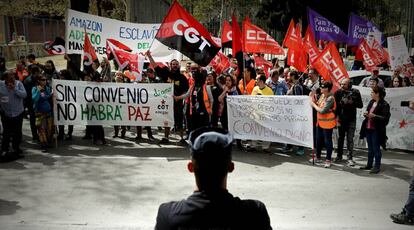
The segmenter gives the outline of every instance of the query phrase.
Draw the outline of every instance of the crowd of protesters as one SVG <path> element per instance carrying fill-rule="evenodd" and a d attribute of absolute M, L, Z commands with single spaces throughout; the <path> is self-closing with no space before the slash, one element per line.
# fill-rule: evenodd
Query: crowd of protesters
<path fill-rule="evenodd" d="M 343 147 L 346 138 L 347 160 L 348 166 L 354 166 L 353 139 L 356 128 L 356 110 L 363 107 L 361 96 L 357 89 L 353 89 L 350 78 L 343 80 L 335 93 L 332 92 L 332 83 L 321 78 L 315 69 L 310 69 L 304 74 L 286 66 L 281 68 L 277 59 L 272 60 L 273 68 L 265 72 L 262 66 L 255 66 L 253 57 L 246 58 L 243 71 L 238 69 L 237 60 L 230 56 L 231 66 L 218 75 L 211 66 L 202 68 L 195 63 L 189 62 L 181 68 L 179 60 L 173 60 L 166 66 L 159 66 L 148 51 L 146 56 L 150 64 L 143 73 L 140 80 L 135 79 L 128 67 L 122 70 L 118 70 L 112 76 L 110 62 L 105 58 L 100 62 L 96 60 L 89 66 L 85 66 L 83 71 L 77 69 L 71 59 L 65 55 L 69 67 L 73 72 L 66 70 L 57 71 L 53 62 L 50 60 L 43 64 L 38 63 L 33 54 L 19 60 L 14 70 L 6 70 L 3 59 L 0 60 L 0 66 L 4 82 L 0 84 L 1 111 L 3 127 L 2 156 L 9 153 L 21 154 L 20 144 L 21 140 L 21 125 L 23 117 L 29 119 L 33 142 L 38 142 L 42 151 L 46 152 L 52 145 L 53 141 L 72 140 L 73 126 L 68 126 L 66 130 L 64 126 L 55 127 L 53 123 L 53 107 L 51 83 L 55 79 L 73 80 L 75 74 L 83 81 L 126 83 L 136 82 L 143 83 L 174 83 L 174 131 L 179 133 L 180 139 L 177 144 L 185 146 L 187 133 L 204 126 L 228 128 L 228 119 L 226 97 L 236 95 L 309 95 L 313 109 L 315 158 L 310 159 L 314 163 L 324 163 L 325 168 L 331 166 L 333 148 L 332 137 L 335 126 L 339 132 L 337 155 L 334 161 L 340 163 L 343 159 Z M 390 117 L 390 109 L 386 99 L 385 87 L 409 87 L 414 80 L 414 69 L 409 70 L 410 76 L 401 76 L 401 69 L 396 69 L 390 79 L 380 79 L 378 70 L 374 70 L 372 74 L 361 81 L 360 86 L 372 87 L 372 98 L 364 115 L 366 118 L 361 129 L 361 137 L 366 137 L 368 144 L 368 163 L 363 169 L 369 169 L 372 174 L 380 172 L 381 154 L 380 146 L 385 147 L 386 137 L 386 126 Z M 106 144 L 104 129 L 98 125 L 87 125 L 83 139 L 92 139 L 92 144 Z M 245 151 L 258 151 L 259 145 L 265 153 L 270 153 L 271 142 L 258 141 L 237 140 L 238 147 Z M 143 139 L 142 132 L 146 131 L 149 140 L 155 140 L 151 127 L 136 126 L 136 141 Z M 288 153 L 294 150 L 296 155 L 305 155 L 304 147 L 285 144 L 281 152 Z M 124 138 L 131 127 L 125 126 L 114 126 L 113 138 Z M 169 144 L 171 128 L 165 127 L 164 136 L 158 143 Z M 322 148 L 326 148 L 327 152 L 325 162 L 321 159 Z M 13 151 L 9 151 L 10 137 L 13 141 Z"/>

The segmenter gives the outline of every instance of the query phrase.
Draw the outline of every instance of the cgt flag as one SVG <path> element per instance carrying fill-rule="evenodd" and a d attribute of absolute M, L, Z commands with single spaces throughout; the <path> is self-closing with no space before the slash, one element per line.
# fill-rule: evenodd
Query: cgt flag
<path fill-rule="evenodd" d="M 43 46 L 44 49 L 51 55 L 55 55 L 64 54 L 65 52 L 65 43 L 64 39 L 60 37 L 56 37 L 54 41 L 46 41 Z"/>
<path fill-rule="evenodd" d="M 258 53 L 269 54 L 284 55 L 285 53 L 282 47 L 269 35 L 263 30 L 250 22 L 251 21 L 247 19 L 243 21 L 243 38 L 244 52 Z"/>
<path fill-rule="evenodd" d="M 334 86 L 334 90 L 340 88 L 339 84 L 341 80 L 345 78 L 349 78 L 348 74 L 337 49 L 334 42 L 330 42 L 322 52 L 318 56 L 313 64 L 314 67 L 326 81 L 331 81 Z"/>
<path fill-rule="evenodd" d="M 210 33 L 195 19 L 176 1 L 174 1 L 158 31 L 155 37 L 156 39 L 166 46 L 177 50 L 188 57 L 201 66 L 207 66 L 221 48 L 211 37 Z"/>
<path fill-rule="evenodd" d="M 221 37 L 222 48 L 232 48 L 232 27 L 229 23 L 228 21 L 224 20 L 223 25 Z"/>
<path fill-rule="evenodd" d="M 84 53 L 84 59 L 83 57 L 84 62 L 85 67 L 86 66 L 90 66 L 93 62 L 93 61 L 98 60 L 97 56 L 95 52 L 95 50 L 91 43 L 86 31 L 86 29 L 85 28 L 84 45 L 83 49 Z"/>

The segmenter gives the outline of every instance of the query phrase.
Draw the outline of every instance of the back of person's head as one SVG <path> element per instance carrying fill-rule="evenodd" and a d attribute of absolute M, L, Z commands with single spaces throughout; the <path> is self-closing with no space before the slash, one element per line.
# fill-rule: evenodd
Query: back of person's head
<path fill-rule="evenodd" d="M 35 61 L 36 58 L 34 54 L 29 54 L 28 56 L 27 54 L 27 59 L 30 61 Z"/>
<path fill-rule="evenodd" d="M 290 74 L 291 78 L 295 80 L 296 81 L 300 78 L 298 72 L 294 71 L 290 72 Z"/>
<path fill-rule="evenodd" d="M 71 77 L 72 79 L 70 72 L 66 69 L 64 69 L 59 72 L 59 77 L 62 79 L 71 80 Z"/>
<path fill-rule="evenodd" d="M 192 170 L 189 165 L 189 170 L 194 172 L 199 190 L 202 191 L 216 191 L 222 189 L 223 180 L 226 178 L 228 172 L 233 171 L 232 154 L 232 144 L 233 138 L 226 130 L 218 128 L 202 127 L 191 132 L 189 138 L 191 148 Z"/>
<path fill-rule="evenodd" d="M 31 66 L 29 69 L 28 67 L 29 72 L 32 76 L 36 76 L 40 74 L 41 72 L 41 68 L 39 66 L 35 65 Z"/>

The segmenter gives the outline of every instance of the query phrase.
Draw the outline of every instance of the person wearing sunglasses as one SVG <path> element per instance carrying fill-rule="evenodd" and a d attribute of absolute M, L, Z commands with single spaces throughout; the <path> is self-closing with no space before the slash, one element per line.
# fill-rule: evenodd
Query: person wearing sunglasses
<path fill-rule="evenodd" d="M 38 77 L 36 86 L 32 88 L 32 93 L 33 107 L 35 114 L 35 125 L 36 125 L 39 138 L 40 145 L 42 152 L 46 152 L 52 142 L 53 134 L 53 119 L 52 106 L 50 102 L 52 95 L 52 91 L 51 87 L 47 85 L 47 78 L 43 75 L 39 75 Z"/>

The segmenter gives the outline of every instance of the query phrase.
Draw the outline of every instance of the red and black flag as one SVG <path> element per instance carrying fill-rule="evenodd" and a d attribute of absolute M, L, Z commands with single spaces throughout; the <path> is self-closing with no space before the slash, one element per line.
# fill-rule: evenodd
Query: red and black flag
<path fill-rule="evenodd" d="M 232 48 L 232 27 L 227 20 L 224 20 L 223 25 L 221 37 L 222 48 Z"/>
<path fill-rule="evenodd" d="M 155 37 L 156 39 L 166 46 L 177 50 L 188 57 L 201 66 L 207 66 L 213 58 L 214 58 L 221 47 L 215 43 L 210 34 L 203 26 L 176 1 L 174 1 L 158 31 Z"/>
<path fill-rule="evenodd" d="M 232 54 L 233 58 L 236 58 L 238 66 L 239 73 L 238 76 L 238 80 L 242 78 L 243 74 L 244 64 L 244 60 L 242 40 L 242 36 L 240 28 L 236 18 L 233 14 L 232 17 Z"/>
<path fill-rule="evenodd" d="M 54 41 L 48 41 L 44 42 L 43 48 L 51 55 L 55 55 L 64 54 L 65 52 L 65 43 L 64 39 L 60 37 L 56 37 Z"/>
<path fill-rule="evenodd" d="M 84 53 L 84 57 L 83 58 L 84 62 L 83 62 L 85 66 L 89 66 L 96 60 L 98 60 L 95 50 L 91 43 L 85 28 L 84 44 L 83 49 Z"/>
<path fill-rule="evenodd" d="M 115 47 L 122 50 L 129 52 L 132 52 L 132 49 L 128 47 L 128 46 L 117 40 L 113 39 L 107 39 L 106 42 L 106 52 L 108 60 L 112 60 L 114 57 L 113 53 L 110 51 L 112 51 L 111 47 Z"/>

